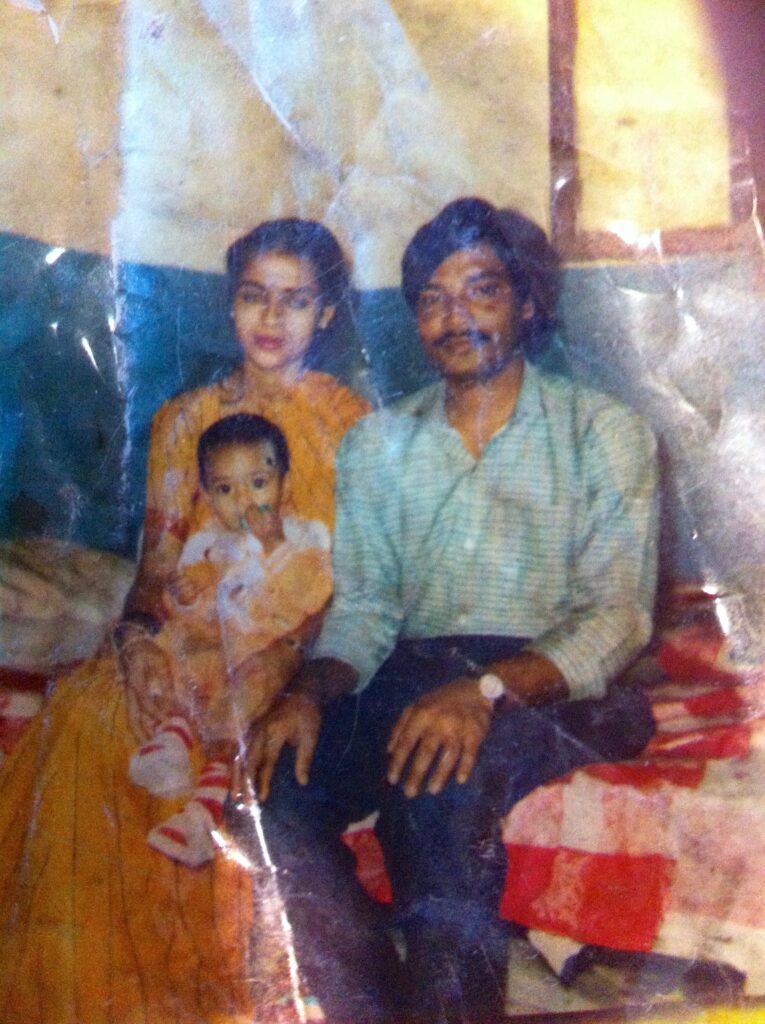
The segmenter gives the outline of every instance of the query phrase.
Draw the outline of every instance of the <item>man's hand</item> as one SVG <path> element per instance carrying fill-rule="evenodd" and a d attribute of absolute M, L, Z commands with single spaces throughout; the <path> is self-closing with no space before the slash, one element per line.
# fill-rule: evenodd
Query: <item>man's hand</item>
<path fill-rule="evenodd" d="M 231 685 L 243 691 L 241 705 L 247 717 L 247 725 L 257 720 L 268 712 L 288 682 L 293 677 L 301 662 L 301 654 L 299 646 L 280 639 L 264 650 L 256 652 L 243 660 L 234 670 L 232 674 Z"/>
<path fill-rule="evenodd" d="M 410 756 L 411 760 L 403 786 L 408 798 L 420 794 L 428 774 L 427 793 L 439 794 L 453 774 L 459 784 L 467 781 L 474 766 L 479 749 L 488 732 L 492 714 L 492 703 L 481 695 L 474 678 L 461 677 L 428 693 L 404 711 L 395 725 L 387 748 L 390 756 L 388 782 L 398 784 Z"/>
<path fill-rule="evenodd" d="M 248 769 L 252 774 L 259 799 L 264 802 L 268 797 L 272 778 L 278 760 L 285 745 L 295 747 L 295 777 L 302 786 L 307 784 L 312 760 L 318 739 L 322 715 L 320 708 L 312 698 L 298 692 L 285 695 L 275 703 L 268 714 L 257 724 L 248 756 Z"/>
<path fill-rule="evenodd" d="M 357 672 L 349 665 L 334 658 L 319 658 L 306 663 L 294 677 L 290 692 L 277 701 L 256 727 L 248 758 L 248 764 L 252 772 L 259 798 L 263 801 L 267 799 L 275 766 L 286 743 L 296 749 L 295 776 L 300 785 L 306 785 L 321 725 L 322 708 L 352 690 L 358 679 Z"/>

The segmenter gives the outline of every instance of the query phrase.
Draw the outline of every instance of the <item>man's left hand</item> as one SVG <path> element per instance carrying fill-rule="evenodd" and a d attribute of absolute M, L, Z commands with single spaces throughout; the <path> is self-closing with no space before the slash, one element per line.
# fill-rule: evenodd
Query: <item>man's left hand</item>
<path fill-rule="evenodd" d="M 466 782 L 473 769 L 479 749 L 488 732 L 492 714 L 492 703 L 480 694 L 475 678 L 461 677 L 426 694 L 402 713 L 394 728 L 387 748 L 390 756 L 388 782 L 398 784 L 411 757 L 403 784 L 407 797 L 414 797 L 426 788 L 428 793 L 439 794 L 453 774 L 459 783 Z"/>

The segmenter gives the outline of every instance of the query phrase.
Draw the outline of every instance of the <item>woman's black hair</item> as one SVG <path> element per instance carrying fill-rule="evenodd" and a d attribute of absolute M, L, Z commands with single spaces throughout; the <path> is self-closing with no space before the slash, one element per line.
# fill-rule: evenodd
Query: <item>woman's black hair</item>
<path fill-rule="evenodd" d="M 353 291 L 348 263 L 333 233 L 320 222 L 298 218 L 282 218 L 263 222 L 248 233 L 234 241 L 227 251 L 226 257 L 229 303 L 233 302 L 242 275 L 252 259 L 266 253 L 280 253 L 308 260 L 312 265 L 320 293 L 322 306 L 335 306 L 335 314 L 326 329 L 317 332 L 305 358 L 306 365 L 320 364 L 325 344 L 328 350 L 334 338 L 342 336 L 352 319 Z"/>
<path fill-rule="evenodd" d="M 527 217 L 512 209 L 499 209 L 481 198 L 460 198 L 450 203 L 433 219 L 418 230 L 405 251 L 402 262 L 402 290 L 409 307 L 415 311 L 419 296 L 440 264 L 456 251 L 484 244 L 491 246 L 505 266 L 517 301 L 522 303 L 530 299 L 533 305 L 533 317 L 522 322 L 520 340 L 527 355 L 536 354 L 544 348 L 549 334 L 556 323 L 556 309 L 560 288 L 560 263 L 558 255 L 541 228 Z"/>
<path fill-rule="evenodd" d="M 276 425 L 266 418 L 253 414 L 239 413 L 222 418 L 216 421 L 201 434 L 197 446 L 197 458 L 199 479 L 203 487 L 207 488 L 207 461 L 211 453 L 236 445 L 252 445 L 270 441 L 273 448 L 276 460 L 276 467 L 282 479 L 289 469 L 290 460 L 288 447 L 284 434 Z"/>

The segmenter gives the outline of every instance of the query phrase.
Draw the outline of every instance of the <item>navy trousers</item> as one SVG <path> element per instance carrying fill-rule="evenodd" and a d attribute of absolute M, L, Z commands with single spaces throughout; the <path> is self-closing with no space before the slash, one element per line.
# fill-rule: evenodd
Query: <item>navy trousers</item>
<path fill-rule="evenodd" d="M 526 641 L 515 638 L 472 636 L 402 641 L 363 693 L 340 700 L 326 711 L 307 787 L 296 784 L 291 750 L 281 757 L 262 819 L 267 843 L 278 867 L 301 968 L 333 1024 L 374 1024 L 405 1010 L 408 1018 L 432 1021 L 492 1021 L 502 1013 L 508 926 L 497 918 L 497 906 L 508 866 L 499 830 L 499 818 L 538 785 L 583 764 L 632 757 L 645 746 L 654 729 L 647 701 L 640 690 L 614 687 L 607 697 L 497 712 L 469 780 L 461 785 L 451 781 L 440 795 L 423 794 L 411 799 L 386 781 L 388 736 L 402 711 L 428 691 L 488 663 L 517 654 Z M 380 810 L 376 828 L 394 893 L 393 916 L 371 903 L 355 880 L 353 859 L 338 839 L 347 826 L 374 810 Z M 390 939 L 392 925 L 403 935 L 406 953 L 403 964 Z"/>

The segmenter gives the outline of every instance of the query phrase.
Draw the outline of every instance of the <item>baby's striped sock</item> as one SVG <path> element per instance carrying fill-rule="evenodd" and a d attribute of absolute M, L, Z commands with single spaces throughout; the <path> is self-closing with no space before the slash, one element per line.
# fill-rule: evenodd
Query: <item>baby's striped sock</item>
<path fill-rule="evenodd" d="M 129 776 L 133 783 L 146 789 L 153 795 L 163 797 L 179 796 L 189 792 L 193 783 L 192 769 L 189 752 L 193 744 L 193 737 L 188 722 L 182 716 L 175 716 L 165 721 L 149 742 L 143 746 L 130 757 Z"/>
<path fill-rule="evenodd" d="M 198 784 L 191 799 L 182 812 L 171 817 L 167 821 L 151 830 L 148 837 L 149 846 L 170 858 L 190 867 L 199 867 L 210 861 L 214 855 L 215 845 L 212 833 L 222 820 L 224 803 L 229 789 L 231 773 L 231 766 L 222 760 L 214 760 L 206 763 L 201 772 Z"/>

